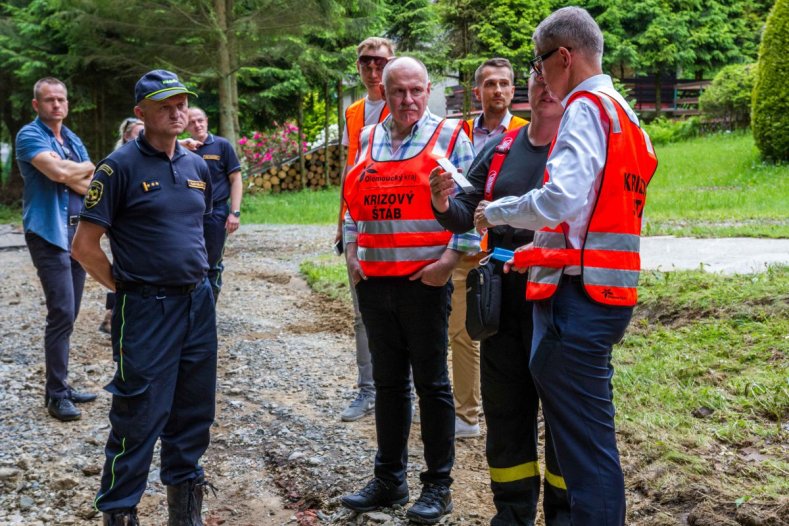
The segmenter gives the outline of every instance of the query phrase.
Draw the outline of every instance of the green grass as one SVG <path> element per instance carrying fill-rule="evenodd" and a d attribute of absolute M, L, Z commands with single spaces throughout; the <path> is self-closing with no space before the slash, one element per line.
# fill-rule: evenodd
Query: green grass
<path fill-rule="evenodd" d="M 327 189 L 317 190 L 309 190 L 276 194 L 264 194 L 260 193 L 245 196 L 242 202 L 242 222 L 246 224 L 334 224 L 337 220 L 339 209 L 339 187 L 334 187 Z"/>
<path fill-rule="evenodd" d="M 720 483 L 719 491 L 725 496 L 755 495 L 770 499 L 789 494 L 789 460 L 782 445 L 789 437 L 789 267 L 773 267 L 763 274 L 724 276 L 697 271 L 642 274 L 640 302 L 625 339 L 614 351 L 615 376 L 614 381 L 619 430 L 639 453 L 639 472 L 653 471 L 658 466 L 672 471 L 677 479 L 674 484 L 686 488 L 695 483 L 710 484 L 710 477 Z"/>
<path fill-rule="evenodd" d="M 300 271 L 305 278 L 309 286 L 314 290 L 331 298 L 350 301 L 349 288 L 346 267 L 344 263 L 338 263 L 338 257 L 331 255 L 327 255 L 313 260 L 306 260 L 300 264 Z"/>
<path fill-rule="evenodd" d="M 649 187 L 644 229 L 645 235 L 661 235 L 665 234 L 701 237 L 727 237 L 734 236 L 786 238 L 789 234 L 789 165 L 773 165 L 761 163 L 750 132 L 712 135 L 656 147 L 659 163 L 658 170 Z"/>
<path fill-rule="evenodd" d="M 743 495 L 761 502 L 775 502 L 789 494 L 789 460 L 785 448 L 789 434 L 789 267 L 778 266 L 760 274 L 727 276 L 696 271 L 642 273 L 639 304 L 624 340 L 614 350 L 614 387 L 620 445 L 630 467 L 628 479 L 652 492 L 668 495 L 692 493 L 694 487 L 704 487 L 715 499 L 732 504 Z M 302 264 L 301 269 L 311 286 L 325 295 L 348 298 L 345 265 L 330 257 Z"/>
<path fill-rule="evenodd" d="M 5 224 L 9 223 L 16 224 L 22 224 L 22 212 L 20 207 L 11 207 L 4 205 L 0 205 L 0 224 Z"/>

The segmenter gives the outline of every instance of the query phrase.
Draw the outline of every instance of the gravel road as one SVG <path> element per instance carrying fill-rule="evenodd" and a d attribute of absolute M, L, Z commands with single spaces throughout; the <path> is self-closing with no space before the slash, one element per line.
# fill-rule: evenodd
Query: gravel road
<path fill-rule="evenodd" d="M 218 493 L 205 499 L 206 525 L 259 526 L 336 524 L 405 525 L 403 508 L 356 516 L 339 507 L 339 496 L 364 484 L 372 472 L 375 430 L 372 417 L 353 423 L 341 423 L 338 415 L 352 397 L 355 374 L 350 308 L 347 302 L 331 301 L 312 293 L 298 274 L 299 261 L 329 253 L 332 227 L 248 226 L 231 237 L 226 253 L 225 286 L 217 312 L 220 343 L 217 417 L 204 466 Z M 65 424 L 48 417 L 43 402 L 43 295 L 27 250 L 7 245 L 0 253 L 0 428 L 0 526 L 95 525 L 101 522 L 90 506 L 98 486 L 107 432 L 110 395 L 101 389 L 114 374 L 109 337 L 96 331 L 103 314 L 104 290 L 89 279 L 72 342 L 71 383 L 78 388 L 100 393 L 98 401 L 82 406 L 83 419 Z M 486 525 L 493 513 L 484 458 L 484 437 L 457 442 L 454 494 L 455 512 L 441 524 Z M 685 524 L 690 503 L 657 502 L 634 487 L 628 488 L 629 524 L 641 526 L 657 524 Z M 166 497 L 154 465 L 139 513 L 145 526 L 166 524 Z M 409 481 L 413 493 L 418 494 L 418 474 L 423 464 L 418 422 L 412 428 Z M 627 473 L 638 452 L 625 443 L 622 457 Z M 656 517 L 676 517 L 673 522 L 654 522 Z"/>

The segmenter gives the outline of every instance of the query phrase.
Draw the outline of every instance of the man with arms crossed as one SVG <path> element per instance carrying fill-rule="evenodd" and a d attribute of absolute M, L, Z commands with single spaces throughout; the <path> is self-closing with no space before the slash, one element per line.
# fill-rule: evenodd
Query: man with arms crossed
<path fill-rule="evenodd" d="M 67 380 L 71 336 L 80 307 L 86 271 L 71 256 L 71 246 L 84 196 L 87 192 L 94 167 L 80 138 L 62 123 L 68 115 L 67 87 L 58 79 L 47 77 L 35 83 L 32 105 L 39 117 L 21 129 L 16 138 L 15 151 L 21 174 L 24 180 L 23 209 L 23 224 L 26 242 L 45 294 L 47 313 L 44 342 L 45 354 L 45 404 L 50 415 L 62 422 L 81 418 L 81 411 L 73 404 L 95 400 L 96 395 L 76 391 L 70 387 Z"/>

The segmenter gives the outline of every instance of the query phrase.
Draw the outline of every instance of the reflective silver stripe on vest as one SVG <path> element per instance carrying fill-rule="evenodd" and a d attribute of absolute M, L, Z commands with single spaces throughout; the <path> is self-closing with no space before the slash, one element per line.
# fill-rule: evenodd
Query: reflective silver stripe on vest
<path fill-rule="evenodd" d="M 538 266 L 529 267 L 528 278 L 529 282 L 558 285 L 560 279 L 562 274 L 562 269 Z M 533 246 L 537 248 L 566 248 L 565 236 L 562 232 L 544 231 L 541 230 L 534 233 Z"/>
<path fill-rule="evenodd" d="M 603 95 L 598 97 L 598 98 L 602 103 L 609 118 L 611 125 L 611 129 L 612 133 L 621 133 L 622 129 L 616 109 L 614 105 L 615 103 L 607 96 Z"/>
<path fill-rule="evenodd" d="M 528 275 L 528 281 L 543 284 L 558 284 L 563 270 L 546 267 L 534 266 L 536 267 L 530 267 Z"/>
<path fill-rule="evenodd" d="M 565 237 L 562 232 L 536 231 L 534 234 L 534 239 L 533 241 L 534 247 L 543 248 L 566 248 Z"/>
<path fill-rule="evenodd" d="M 608 269 L 607 268 L 593 267 L 585 266 L 583 270 L 583 280 L 586 285 L 606 286 L 628 288 L 634 288 L 638 286 L 639 275 L 638 271 Z"/>
<path fill-rule="evenodd" d="M 456 128 L 460 122 L 456 119 L 444 119 L 437 141 L 431 153 L 437 157 L 447 157 L 447 155 L 451 140 Z"/>
<path fill-rule="evenodd" d="M 651 140 L 647 132 L 642 128 L 641 127 L 641 131 L 643 135 L 645 142 L 646 147 L 649 153 L 654 156 L 655 154 L 653 146 L 651 142 Z"/>
<path fill-rule="evenodd" d="M 631 234 L 609 233 L 596 233 L 590 232 L 587 235 L 584 247 L 587 250 L 605 250 L 631 252 L 639 252 L 640 246 L 640 236 Z"/>
<path fill-rule="evenodd" d="M 621 95 L 614 89 L 607 87 L 603 87 L 596 90 L 596 92 L 606 94 L 612 98 L 616 103 L 622 107 L 622 109 L 630 121 L 635 125 L 640 127 L 640 124 L 638 118 L 632 110 L 627 106 L 622 106 L 623 99 Z"/>
<path fill-rule="evenodd" d="M 388 248 L 357 247 L 357 256 L 360 261 L 377 262 L 419 261 L 432 260 L 438 260 L 443 254 L 447 247 L 444 243 L 442 245 L 418 247 Z"/>
<path fill-rule="evenodd" d="M 435 220 L 397 220 L 393 221 L 361 221 L 357 222 L 358 232 L 368 234 L 386 234 L 409 233 L 443 232 L 445 229 Z"/>

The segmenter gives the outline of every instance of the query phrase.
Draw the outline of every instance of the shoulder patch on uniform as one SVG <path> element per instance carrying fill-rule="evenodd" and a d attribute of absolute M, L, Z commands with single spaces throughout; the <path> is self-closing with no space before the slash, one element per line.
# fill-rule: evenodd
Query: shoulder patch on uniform
<path fill-rule="evenodd" d="M 107 174 L 107 176 L 112 176 L 114 172 L 114 171 L 108 164 L 104 163 L 103 163 L 96 169 L 96 173 L 101 172 L 103 172 Z"/>
<path fill-rule="evenodd" d="M 102 199 L 104 186 L 102 182 L 97 180 L 93 180 L 90 185 L 84 202 L 86 208 L 89 209 L 95 207 L 100 201 Z"/>
<path fill-rule="evenodd" d="M 199 189 L 204 191 L 206 188 L 206 184 L 204 181 L 196 180 L 187 180 L 187 184 L 189 188 L 194 188 Z"/>
<path fill-rule="evenodd" d="M 204 160 L 217 160 L 217 161 L 221 160 L 221 157 L 219 155 L 211 154 L 205 154 L 202 156 Z"/>

